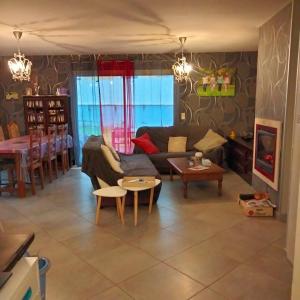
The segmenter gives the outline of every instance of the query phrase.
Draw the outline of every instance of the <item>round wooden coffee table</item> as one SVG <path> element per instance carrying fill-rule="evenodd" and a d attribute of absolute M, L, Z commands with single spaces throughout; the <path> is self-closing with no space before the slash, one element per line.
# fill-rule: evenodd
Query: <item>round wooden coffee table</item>
<path fill-rule="evenodd" d="M 119 186 L 126 190 L 134 192 L 134 223 L 135 227 L 137 225 L 138 213 L 138 192 L 141 191 L 145 190 L 150 189 L 149 209 L 149 214 L 151 213 L 152 209 L 154 192 L 154 188 L 161 183 L 161 180 L 157 179 L 155 179 L 155 182 L 153 186 L 149 187 L 150 186 L 132 187 L 123 187 L 123 179 L 119 179 L 117 182 Z M 124 214 L 125 208 L 125 199 L 122 204 L 122 210 Z"/>

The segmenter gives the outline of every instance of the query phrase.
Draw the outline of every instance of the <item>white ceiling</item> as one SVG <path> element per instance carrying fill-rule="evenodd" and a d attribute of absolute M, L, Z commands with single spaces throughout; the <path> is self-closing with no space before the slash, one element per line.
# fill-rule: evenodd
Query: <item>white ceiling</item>
<path fill-rule="evenodd" d="M 62 0 L 21 0 L 0 0 L 0 55 L 11 55 L 16 48 L 17 44 L 13 36 L 12 31 L 17 28 L 24 31 L 23 37 L 21 41 L 21 50 L 27 55 L 47 54 L 124 53 L 161 53 L 177 51 L 179 47 L 178 36 L 187 36 L 186 51 L 198 52 L 257 50 L 258 28 L 290 1 L 286 0 L 167 0 Z"/>

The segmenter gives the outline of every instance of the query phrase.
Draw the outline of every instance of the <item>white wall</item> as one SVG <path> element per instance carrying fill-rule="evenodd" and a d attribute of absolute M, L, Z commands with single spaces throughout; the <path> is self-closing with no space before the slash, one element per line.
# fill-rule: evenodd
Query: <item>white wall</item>
<path fill-rule="evenodd" d="M 293 273 L 292 294 L 292 300 L 299 300 L 300 298 L 300 194 L 299 192 L 298 198 L 298 202 L 297 215 L 298 215 L 296 227 L 295 240 L 295 244 L 294 267 Z M 298 131 L 300 134 L 300 125 L 298 125 Z M 300 180 L 299 182 L 299 187 L 300 185 Z"/>
<path fill-rule="evenodd" d="M 299 172 L 300 166 L 300 47 L 299 45 L 298 54 L 298 71 L 297 76 L 296 99 L 295 124 L 293 148 L 293 163 L 292 176 L 290 196 L 290 202 L 288 218 L 287 245 L 287 254 L 289 259 L 293 261 L 294 265 L 293 275 L 292 290 L 292 300 L 300 300 L 300 170 Z"/>
<path fill-rule="evenodd" d="M 296 115 L 296 122 L 293 141 L 292 166 L 291 172 L 292 172 L 290 188 L 289 197 L 289 209 L 288 213 L 287 236 L 287 256 L 290 261 L 293 262 L 295 255 L 295 247 L 296 229 L 297 221 L 299 224 L 300 220 L 299 205 L 300 205 L 299 200 L 300 192 L 299 188 L 300 180 L 299 182 L 300 174 L 300 92 L 298 92 L 298 111 Z M 300 257 L 300 248 L 298 254 Z M 300 88 L 300 84 L 297 85 L 299 86 L 298 91 Z M 300 231 L 299 229 L 298 235 L 300 235 Z"/>
<path fill-rule="evenodd" d="M 284 157 L 284 161 L 290 162 L 286 167 L 282 175 L 283 176 L 287 174 L 286 178 L 282 178 L 284 182 L 282 196 L 288 201 L 288 215 L 287 238 L 287 242 L 286 246 L 288 259 L 293 263 L 294 257 L 296 228 L 298 208 L 299 179 L 300 175 L 300 114 L 300 48 L 299 44 L 300 34 L 300 26 L 299 22 L 300 16 L 300 0 L 293 2 L 292 17 L 291 46 L 290 53 L 289 76 L 289 84 L 288 97 L 289 103 L 295 103 L 287 108 L 286 123 L 285 125 L 288 129 L 288 134 L 286 137 L 291 145 L 291 154 Z"/>

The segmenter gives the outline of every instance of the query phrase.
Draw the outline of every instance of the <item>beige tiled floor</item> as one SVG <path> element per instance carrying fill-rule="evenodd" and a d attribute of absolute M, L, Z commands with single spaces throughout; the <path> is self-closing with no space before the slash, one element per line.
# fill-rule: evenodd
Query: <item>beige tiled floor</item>
<path fill-rule="evenodd" d="M 272 218 L 260 219 L 244 217 L 236 203 L 236 197 L 239 192 L 251 192 L 252 188 L 231 171 L 225 174 L 222 197 L 218 197 L 216 183 L 194 183 L 189 185 L 189 199 L 182 199 L 182 184 L 178 179 L 171 183 L 167 177 L 164 178 L 162 191 L 159 201 L 149 216 L 146 207 L 140 207 L 138 227 L 133 226 L 133 208 L 126 208 L 126 224 L 122 226 L 117 217 L 115 208 L 106 208 L 101 210 L 100 225 L 95 227 L 95 200 L 91 195 L 91 185 L 89 179 L 77 169 L 72 169 L 68 174 L 47 185 L 44 191 L 38 190 L 37 196 L 20 199 L 5 195 L 0 198 L 0 219 L 4 224 L 6 232 L 36 232 L 36 238 L 30 249 L 30 253 L 48 257 L 52 265 L 47 275 L 47 300 L 106 299 L 116 300 L 121 299 L 151 299 L 242 300 L 286 300 L 290 299 L 290 290 L 292 270 L 283 250 L 286 225 Z"/>

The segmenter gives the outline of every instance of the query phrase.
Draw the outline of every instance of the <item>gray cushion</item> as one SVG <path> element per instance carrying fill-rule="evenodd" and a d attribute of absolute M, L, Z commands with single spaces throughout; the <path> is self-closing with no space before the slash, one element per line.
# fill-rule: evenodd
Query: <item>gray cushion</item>
<path fill-rule="evenodd" d="M 155 154 L 148 155 L 152 161 L 155 161 L 164 160 L 168 158 L 181 157 L 189 157 L 194 155 L 195 151 L 190 151 L 186 152 L 163 152 Z"/>
<path fill-rule="evenodd" d="M 121 162 L 121 167 L 124 171 L 124 175 L 131 176 L 154 176 L 159 177 L 159 173 L 150 160 L 147 155 L 143 154 L 125 155 L 120 154 Z"/>
<path fill-rule="evenodd" d="M 150 158 L 153 163 L 160 172 L 164 173 L 169 170 L 170 166 L 168 162 L 167 163 L 167 158 L 184 157 L 189 157 L 193 156 L 195 152 L 194 151 L 191 151 L 187 152 L 179 152 L 173 153 L 165 152 L 154 154 L 149 155 Z"/>

